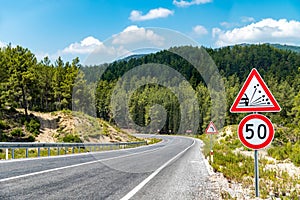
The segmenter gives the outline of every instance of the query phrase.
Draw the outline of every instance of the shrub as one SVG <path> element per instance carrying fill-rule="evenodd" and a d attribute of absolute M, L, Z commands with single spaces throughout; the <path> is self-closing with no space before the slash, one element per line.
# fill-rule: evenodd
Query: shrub
<path fill-rule="evenodd" d="M 35 140 L 35 136 L 31 135 L 27 138 L 28 143 L 29 142 L 34 142 Z"/>
<path fill-rule="evenodd" d="M 9 137 L 7 134 L 0 131 L 0 142 L 7 142 L 8 141 Z"/>
<path fill-rule="evenodd" d="M 21 116 L 18 120 L 19 123 L 23 125 L 25 122 L 26 124 L 26 117 L 25 116 Z"/>
<path fill-rule="evenodd" d="M 293 150 L 291 151 L 293 151 L 290 157 L 292 161 L 296 166 L 300 166 L 300 143 L 296 143 L 298 144 L 294 145 Z"/>
<path fill-rule="evenodd" d="M 148 140 L 147 138 L 147 143 L 148 145 L 157 143 L 161 141 L 162 141 L 162 139 L 156 138 L 149 138 Z"/>
<path fill-rule="evenodd" d="M 13 136 L 16 137 L 21 137 L 25 136 L 25 135 L 22 130 L 23 129 L 17 128 L 13 130 L 9 133 Z"/>
<path fill-rule="evenodd" d="M 71 115 L 73 113 L 71 112 L 73 111 L 64 109 L 60 111 L 62 112 L 61 113 L 68 115 Z"/>
<path fill-rule="evenodd" d="M 102 123 L 103 128 L 102 133 L 103 135 L 108 136 L 110 135 L 108 129 L 108 127 L 106 123 Z"/>
<path fill-rule="evenodd" d="M 297 143 L 293 145 L 289 142 L 282 146 L 276 146 L 268 149 L 268 154 L 274 158 L 278 160 L 284 160 L 288 158 L 290 158 L 293 163 L 297 166 L 300 166 L 300 144 L 298 143 Z"/>
<path fill-rule="evenodd" d="M 35 135 L 36 137 L 39 133 L 40 126 L 40 122 L 34 119 L 31 119 L 29 123 L 27 122 L 25 122 L 25 126 L 27 131 Z"/>
<path fill-rule="evenodd" d="M 12 113 L 16 113 L 17 111 L 14 107 L 10 107 L 8 111 Z"/>
<path fill-rule="evenodd" d="M 0 129 L 5 129 L 9 128 L 9 126 L 6 121 L 0 120 Z"/>
<path fill-rule="evenodd" d="M 64 141 L 62 142 L 75 143 L 82 143 L 82 142 L 78 135 L 68 134 L 64 136 L 62 140 Z"/>

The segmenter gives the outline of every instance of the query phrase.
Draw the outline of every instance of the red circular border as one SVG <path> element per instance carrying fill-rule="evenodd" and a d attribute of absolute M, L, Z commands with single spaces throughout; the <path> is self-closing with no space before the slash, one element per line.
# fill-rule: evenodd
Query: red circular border
<path fill-rule="evenodd" d="M 238 127 L 238 136 L 241 142 L 247 147 L 251 149 L 255 149 L 256 150 L 264 148 L 269 145 L 272 141 L 274 137 L 274 128 L 272 123 L 268 118 L 263 115 L 259 114 L 252 114 L 243 118 L 240 123 Z M 265 122 L 267 125 L 269 129 L 269 135 L 267 139 L 264 143 L 257 145 L 252 144 L 246 141 L 246 140 L 243 135 L 243 128 L 246 123 L 252 119 L 259 119 Z"/>

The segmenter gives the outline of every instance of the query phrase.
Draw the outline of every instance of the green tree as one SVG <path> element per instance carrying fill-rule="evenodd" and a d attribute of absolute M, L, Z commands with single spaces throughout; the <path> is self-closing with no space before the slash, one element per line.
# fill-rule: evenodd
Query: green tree
<path fill-rule="evenodd" d="M 14 47 L 9 46 L 5 48 L 6 58 L 6 63 L 5 63 L 8 67 L 8 73 L 9 77 L 6 84 L 4 86 L 6 90 L 4 92 L 8 98 L 8 104 L 12 106 L 16 106 L 19 104 L 25 111 L 25 115 L 28 116 L 28 103 L 32 98 L 32 92 L 36 86 L 36 78 L 34 74 L 34 68 L 37 62 L 35 55 L 28 50 L 20 46 Z"/>
<path fill-rule="evenodd" d="M 52 80 L 54 75 L 54 71 L 55 71 L 54 67 L 51 63 L 48 57 L 46 57 L 38 64 L 36 74 L 37 74 L 39 87 L 38 86 L 39 92 L 37 96 L 36 94 L 36 105 L 38 108 L 38 110 L 45 111 L 51 111 L 55 110 L 54 105 L 54 93 L 53 89 Z"/>
<path fill-rule="evenodd" d="M 62 108 L 62 99 L 63 101 L 62 92 L 62 88 L 61 86 L 63 82 L 65 74 L 64 67 L 64 63 L 60 56 L 55 62 L 55 66 L 54 75 L 52 81 L 52 85 L 54 94 L 56 110 L 61 110 Z"/>

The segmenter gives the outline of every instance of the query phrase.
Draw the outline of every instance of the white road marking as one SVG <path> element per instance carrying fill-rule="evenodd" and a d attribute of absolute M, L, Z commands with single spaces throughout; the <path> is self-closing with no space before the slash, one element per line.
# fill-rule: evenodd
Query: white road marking
<path fill-rule="evenodd" d="M 202 161 L 203 160 L 206 167 L 207 173 L 208 171 L 209 176 L 212 176 L 214 172 L 213 172 L 212 168 L 209 163 L 207 159 L 204 157 L 203 153 L 200 153 L 200 157 Z M 204 145 L 203 141 L 199 139 L 194 139 L 200 144 L 201 148 L 200 147 L 200 152 L 202 152 L 203 145 Z"/>
<path fill-rule="evenodd" d="M 189 149 L 195 144 L 195 140 L 193 140 L 193 143 L 185 149 L 172 158 L 160 167 L 145 179 L 133 189 L 122 198 L 119 200 L 128 200 L 132 197 L 140 190 L 152 179 L 162 170 L 172 162 L 184 153 Z"/>

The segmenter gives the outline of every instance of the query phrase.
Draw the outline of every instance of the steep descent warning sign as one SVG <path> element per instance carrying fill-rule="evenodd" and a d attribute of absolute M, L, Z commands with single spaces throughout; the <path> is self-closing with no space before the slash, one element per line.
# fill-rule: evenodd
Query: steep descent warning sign
<path fill-rule="evenodd" d="M 238 95 L 232 106 L 230 110 L 230 112 L 238 112 L 236 113 L 243 112 L 279 112 L 281 109 L 279 105 L 267 86 L 261 77 L 256 69 L 254 67 L 250 73 Z"/>
<path fill-rule="evenodd" d="M 213 122 L 211 121 L 205 131 L 205 133 L 210 134 L 217 134 L 218 132 L 218 131 Z"/>

